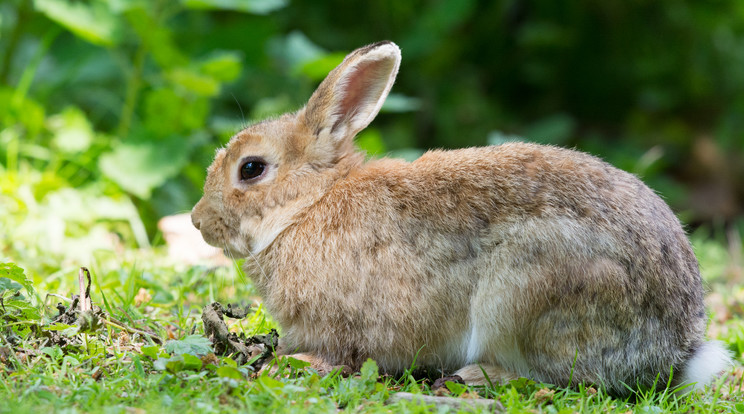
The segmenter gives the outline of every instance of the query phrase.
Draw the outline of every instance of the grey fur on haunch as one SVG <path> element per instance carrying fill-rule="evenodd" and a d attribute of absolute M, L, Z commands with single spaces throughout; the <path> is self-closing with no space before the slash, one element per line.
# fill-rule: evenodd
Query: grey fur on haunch
<path fill-rule="evenodd" d="M 384 372 L 399 373 L 416 360 L 418 364 L 457 373 L 470 383 L 503 380 L 523 376 L 560 385 L 594 383 L 619 396 L 629 393 L 628 387 L 665 385 L 674 371 L 673 384 L 689 383 L 708 384 L 730 361 L 720 343 L 704 341 L 706 318 L 699 266 L 681 225 L 667 205 L 639 179 L 592 156 L 572 150 L 522 143 L 447 151 L 429 151 L 413 163 L 389 159 L 367 161 L 353 146 L 353 137 L 375 117 L 392 85 L 400 63 L 400 49 L 389 41 L 355 50 L 324 80 L 303 110 L 241 130 L 209 167 L 204 196 L 192 211 L 192 220 L 207 241 L 238 257 L 247 257 L 245 266 L 270 313 L 283 328 L 283 349 L 324 373 L 342 364 L 358 369 L 367 358 L 374 358 Z M 247 178 L 240 176 L 246 160 L 262 164 L 261 174 Z"/>

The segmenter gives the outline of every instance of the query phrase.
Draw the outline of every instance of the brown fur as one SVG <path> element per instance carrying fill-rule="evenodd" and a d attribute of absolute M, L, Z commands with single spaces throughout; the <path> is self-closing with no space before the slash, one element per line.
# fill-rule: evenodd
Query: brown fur
<path fill-rule="evenodd" d="M 207 241 L 247 260 L 246 265 L 269 311 L 283 328 L 284 348 L 323 368 L 345 364 L 357 369 L 366 358 L 374 358 L 385 372 L 401 372 L 416 358 L 418 364 L 461 373 L 471 383 L 485 382 L 479 364 L 494 381 L 523 376 L 563 385 L 583 381 L 603 385 L 618 395 L 628 392 L 622 384 L 650 386 L 658 375 L 663 386 L 671 370 L 681 371 L 703 342 L 706 321 L 701 281 L 696 259 L 677 219 L 663 201 L 635 177 L 584 153 L 525 143 L 447 151 L 431 151 L 412 163 L 388 159 L 363 162 L 363 155 L 353 151 L 352 137 L 374 117 L 393 82 L 400 58 L 396 45 L 383 42 L 354 51 L 319 87 L 304 110 L 253 126 L 238 133 L 210 167 L 203 197 L 191 215 Z M 269 170 L 259 181 L 246 183 L 239 179 L 240 161 L 249 156 L 265 158 Z"/>

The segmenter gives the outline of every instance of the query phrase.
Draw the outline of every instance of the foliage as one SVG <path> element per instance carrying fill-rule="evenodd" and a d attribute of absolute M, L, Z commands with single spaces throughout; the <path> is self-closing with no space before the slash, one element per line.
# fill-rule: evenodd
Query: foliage
<path fill-rule="evenodd" d="M 570 3 L 510 0 L 482 2 L 472 0 L 328 2 L 273 0 L 8 0 L 0 3 L 0 394 L 0 413 L 52 411 L 181 412 L 309 411 L 420 412 L 435 409 L 408 402 L 383 405 L 394 392 L 431 393 L 430 383 L 407 372 L 400 379 L 381 376 L 372 360 L 355 377 L 319 376 L 298 360 L 284 359 L 273 374 L 255 374 L 229 357 L 214 357 L 199 321 L 200 308 L 214 300 L 254 302 L 252 286 L 236 268 L 188 267 L 171 261 L 163 253 L 155 223 L 162 215 L 189 210 L 198 198 L 212 153 L 243 126 L 301 107 L 319 81 L 355 47 L 387 38 L 402 46 L 404 62 L 399 79 L 380 116 L 355 142 L 371 156 L 418 157 L 426 148 L 489 145 L 521 139 L 585 149 L 639 175 L 665 196 L 686 222 L 698 228 L 692 238 L 710 294 L 710 335 L 724 341 L 739 359 L 744 351 L 744 293 L 738 285 L 744 277 L 741 242 L 744 189 L 744 122 L 744 9 L 738 0 L 629 2 L 582 0 Z M 632 401 L 619 400 L 588 386 L 570 390 L 524 380 L 473 388 L 447 383 L 450 395 L 498 399 L 510 412 L 744 412 L 741 367 L 710 391 L 679 400 L 667 392 L 637 394 Z M 75 277 L 81 264 L 93 270 L 93 299 L 112 319 L 95 331 L 56 322 L 50 303 L 77 293 Z M 253 315 L 229 327 L 252 336 L 276 327 L 258 303 Z"/>
<path fill-rule="evenodd" d="M 0 158 L 6 171 L 13 171 L 27 163 L 77 188 L 106 182 L 105 194 L 132 197 L 151 239 L 156 218 L 190 208 L 197 199 L 212 152 L 240 127 L 301 106 L 319 80 L 354 47 L 387 37 L 402 45 L 405 62 L 394 92 L 384 108 L 400 114 L 382 117 L 357 142 L 371 153 L 415 156 L 424 148 L 496 144 L 509 137 L 583 148 L 644 177 L 693 223 L 718 219 L 733 221 L 742 213 L 744 128 L 740 118 L 744 93 L 744 18 L 737 0 L 711 2 L 669 1 L 609 4 L 592 0 L 556 5 L 549 2 L 500 1 L 483 4 L 473 1 L 405 2 L 372 1 L 360 5 L 338 1 L 324 3 L 280 0 L 216 1 L 11 0 L 2 5 L 0 85 Z"/>
<path fill-rule="evenodd" d="M 34 291 L 31 282 L 26 277 L 23 270 L 14 263 L 0 263 L 0 287 L 3 290 L 13 290 L 18 291 L 22 287 L 30 294 Z"/>

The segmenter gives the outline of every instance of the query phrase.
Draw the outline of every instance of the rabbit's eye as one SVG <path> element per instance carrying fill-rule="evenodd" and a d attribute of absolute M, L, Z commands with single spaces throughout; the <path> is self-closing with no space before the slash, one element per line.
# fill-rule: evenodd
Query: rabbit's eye
<path fill-rule="evenodd" d="M 243 181 L 247 180 L 251 180 L 259 177 L 265 172 L 266 165 L 263 161 L 259 160 L 248 160 L 243 163 L 240 169 L 240 177 Z"/>

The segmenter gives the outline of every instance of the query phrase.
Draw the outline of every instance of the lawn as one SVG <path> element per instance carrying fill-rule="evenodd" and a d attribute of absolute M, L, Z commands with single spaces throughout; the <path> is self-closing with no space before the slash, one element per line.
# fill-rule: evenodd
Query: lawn
<path fill-rule="evenodd" d="M 167 246 L 131 248 L 118 240 L 138 227 L 136 216 L 127 217 L 127 201 L 64 187 L 50 190 L 42 174 L 4 174 L 2 188 L 3 255 L 16 261 L 2 265 L 0 321 L 0 373 L 2 379 L 0 412 L 111 412 L 132 413 L 157 412 L 333 412 L 340 410 L 358 412 L 389 412 L 454 411 L 458 409 L 421 400 L 416 395 L 456 397 L 461 409 L 472 407 L 487 411 L 568 413 L 573 412 L 721 412 L 744 411 L 741 365 L 704 392 L 678 398 L 669 392 L 639 392 L 628 400 L 615 399 L 589 385 L 579 384 L 567 390 L 525 379 L 482 387 L 467 387 L 452 382 L 432 392 L 433 381 L 414 368 L 401 377 L 380 376 L 374 361 L 368 361 L 360 372 L 346 378 L 336 373 L 322 378 L 295 360 L 282 360 L 275 369 L 256 373 L 257 357 L 247 361 L 240 354 L 214 355 L 215 347 L 204 335 L 203 308 L 211 303 L 234 304 L 249 311 L 243 319 L 225 318 L 230 331 L 249 337 L 266 333 L 276 327 L 251 288 L 250 279 L 240 270 L 239 263 L 188 265 L 168 255 Z M 740 234 L 730 231 L 721 241 L 701 231 L 691 234 L 709 292 L 710 336 L 725 341 L 739 358 L 744 347 L 744 291 L 734 283 L 742 277 Z M 116 218 L 100 219 L 101 210 L 119 205 L 119 212 Z M 89 288 L 90 305 L 80 300 Z M 38 193 L 46 192 L 45 202 L 36 202 Z M 55 230 L 55 223 L 63 223 L 66 231 Z M 90 270 L 90 281 L 83 270 L 83 266 Z"/>

